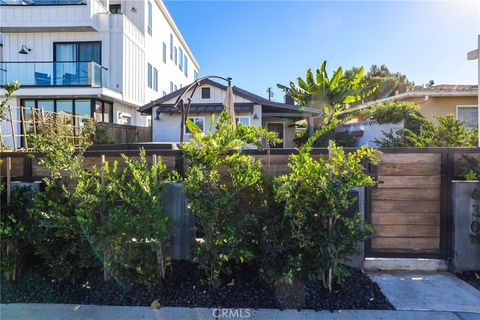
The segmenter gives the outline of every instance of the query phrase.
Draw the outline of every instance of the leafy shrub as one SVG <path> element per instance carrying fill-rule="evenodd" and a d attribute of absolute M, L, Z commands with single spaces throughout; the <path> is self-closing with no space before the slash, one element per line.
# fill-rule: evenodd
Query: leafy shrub
<path fill-rule="evenodd" d="M 167 249 L 170 236 L 168 218 L 162 211 L 162 192 L 165 184 L 172 179 L 172 174 L 168 174 L 165 165 L 160 162 L 150 166 L 146 158 L 145 149 L 141 149 L 139 161 L 122 156 L 127 166 L 123 170 L 119 170 L 117 160 L 111 165 L 106 161 L 104 168 L 99 171 L 95 168 L 82 174 L 75 190 L 76 210 L 77 219 L 103 263 L 105 269 L 117 279 L 127 279 L 127 284 L 138 283 L 153 285 L 159 280 L 165 277 L 166 269 L 169 263 Z M 128 277 L 133 274 L 133 278 Z"/>
<path fill-rule="evenodd" d="M 89 146 L 91 139 L 91 132 L 87 131 L 81 132 L 77 138 L 79 142 L 80 149 L 76 152 L 74 142 L 71 138 L 70 128 L 64 125 L 62 117 L 48 115 L 41 128 L 41 134 L 32 136 L 34 148 L 38 153 L 36 157 L 40 165 L 48 169 L 50 175 L 43 179 L 44 185 L 44 190 L 36 194 L 33 200 L 33 206 L 30 210 L 30 216 L 36 222 L 36 227 L 31 230 L 34 252 L 42 258 L 44 262 L 51 270 L 50 275 L 56 278 L 74 281 L 80 277 L 90 268 L 98 266 L 98 262 L 82 229 L 78 222 L 75 214 L 73 196 L 71 189 L 75 184 L 82 172 L 83 152 Z"/>
<path fill-rule="evenodd" d="M 420 112 L 417 104 L 410 102 L 403 102 L 391 101 L 393 102 L 380 103 L 362 111 L 362 115 L 375 121 L 380 124 L 403 122 L 405 128 L 417 134 L 419 133 L 421 127 L 426 120 Z"/>
<path fill-rule="evenodd" d="M 245 263 L 253 259 L 252 240 L 249 233 L 256 224 L 256 217 L 254 212 L 245 212 L 244 201 L 248 201 L 248 195 L 262 194 L 262 178 L 261 163 L 250 156 L 241 154 L 241 149 L 253 145 L 261 148 L 261 138 L 273 142 L 277 141 L 273 133 L 269 133 L 264 129 L 239 124 L 234 128 L 229 115 L 224 111 L 220 116 L 213 133 L 212 128 L 205 134 L 191 121 L 187 121 L 187 126 L 193 134 L 190 141 L 181 146 L 191 163 L 188 168 L 184 188 L 190 206 L 196 217 L 198 229 L 204 236 L 202 241 L 196 243 L 194 251 L 194 260 L 205 274 L 207 284 L 218 287 L 232 272 L 231 265 L 237 263 Z M 212 124 L 214 119 L 212 115 Z"/>
<path fill-rule="evenodd" d="M 29 187 L 19 187 L 11 191 L 11 198 L 8 204 L 4 201 L 1 202 L 0 231 L 0 236 L 1 260 L 0 264 L 1 270 L 6 280 L 15 280 L 22 266 L 26 254 L 28 253 L 30 244 L 28 235 L 28 231 L 31 226 L 31 222 L 28 216 L 28 211 L 32 205 L 32 197 L 35 195 L 33 189 Z M 2 193 L 3 184 L 0 188 L 0 197 Z"/>
<path fill-rule="evenodd" d="M 355 200 L 350 193 L 353 187 L 370 186 L 374 183 L 373 179 L 364 172 L 362 162 L 365 158 L 374 163 L 378 163 L 378 151 L 364 147 L 346 155 L 341 147 L 331 144 L 329 157 L 322 157 L 318 160 L 314 160 L 310 153 L 313 142 L 335 124 L 331 123 L 314 134 L 304 146 L 298 149 L 298 154 L 291 155 L 289 166 L 292 172 L 277 178 L 275 191 L 277 200 L 285 202 L 285 214 L 289 217 L 293 247 L 290 254 L 284 262 L 286 269 L 285 278 L 290 281 L 296 277 L 305 277 L 310 279 L 323 280 L 331 293 L 334 272 L 338 275 L 344 274 L 339 262 L 358 251 L 358 242 L 367 239 L 371 234 L 371 228 L 362 222 L 358 213 L 349 218 L 344 212 L 353 204 Z"/>
<path fill-rule="evenodd" d="M 420 128 L 418 133 L 406 128 L 396 131 L 384 132 L 384 138 L 375 139 L 375 143 L 381 147 L 471 147 L 476 146 L 478 140 L 477 135 L 474 131 L 468 129 L 463 126 L 463 122 L 457 120 L 451 115 L 443 117 L 439 116 L 435 117 L 437 121 L 436 124 L 427 120 L 425 120 Z"/>

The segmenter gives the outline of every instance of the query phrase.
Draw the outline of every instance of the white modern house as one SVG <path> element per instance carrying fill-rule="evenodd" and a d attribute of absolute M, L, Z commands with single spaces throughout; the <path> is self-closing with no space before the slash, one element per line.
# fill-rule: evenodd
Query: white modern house
<path fill-rule="evenodd" d="M 319 115 L 321 111 L 296 105 L 291 101 L 285 101 L 286 103 L 272 101 L 233 85 L 235 120 L 244 124 L 267 128 L 270 131 L 276 132 L 283 142 L 273 147 L 280 148 L 295 148 L 296 123 Z M 178 143 L 180 139 L 181 125 L 181 115 L 179 109 L 173 109 L 176 99 L 185 92 L 187 88 L 183 87 L 172 93 L 151 102 L 140 108 L 140 112 L 152 115 L 152 141 L 161 142 Z M 208 79 L 203 79 L 191 98 L 192 102 L 189 117 L 193 121 L 206 132 L 211 127 L 212 113 L 217 121 L 220 114 L 224 108 L 223 104 L 226 95 L 227 87 L 215 81 Z M 185 128 L 185 141 L 188 141 L 190 134 L 187 128 Z"/>
<path fill-rule="evenodd" d="M 22 84 L 9 105 L 42 108 L 47 111 L 65 112 L 95 117 L 97 121 L 140 126 L 151 126 L 150 116 L 139 113 L 138 108 L 192 82 L 197 76 L 199 65 L 164 4 L 161 0 L 0 0 L 0 38 L 2 42 L 0 57 L 0 87 L 16 79 Z M 0 96 L 6 92 L 0 88 Z"/>

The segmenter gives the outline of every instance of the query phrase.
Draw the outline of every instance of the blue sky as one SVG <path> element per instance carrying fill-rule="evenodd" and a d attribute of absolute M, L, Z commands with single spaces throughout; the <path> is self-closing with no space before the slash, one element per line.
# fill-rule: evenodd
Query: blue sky
<path fill-rule="evenodd" d="M 276 83 L 286 83 L 304 75 L 307 68 L 317 68 L 325 58 L 330 69 L 340 66 L 347 68 L 355 65 L 368 67 L 372 64 L 386 64 L 391 70 L 403 72 L 418 85 L 433 79 L 436 83 L 477 84 L 477 62 L 465 59 L 467 52 L 477 47 L 477 36 L 480 32 L 480 4 L 475 1 L 426 2 L 412 1 L 393 2 L 381 1 L 363 2 L 323 1 L 165 1 L 166 5 L 201 66 L 200 75 L 217 74 L 233 77 L 234 84 L 265 97 L 267 87 L 275 87 L 275 100 L 282 100 L 282 95 L 276 87 Z"/>

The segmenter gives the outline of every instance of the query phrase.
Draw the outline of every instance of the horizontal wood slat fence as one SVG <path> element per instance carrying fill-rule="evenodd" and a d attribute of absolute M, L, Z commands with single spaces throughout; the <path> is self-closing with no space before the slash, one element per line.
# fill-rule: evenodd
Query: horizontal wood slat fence
<path fill-rule="evenodd" d="M 427 257 L 449 258 L 452 238 L 452 212 L 450 196 L 451 181 L 460 175 L 465 165 L 462 155 L 467 154 L 480 159 L 480 148 L 389 148 L 382 149 L 381 162 L 378 166 L 369 165 L 365 168 L 370 174 L 376 177 L 379 182 L 375 187 L 367 188 L 365 202 L 366 219 L 374 228 L 374 237 L 366 243 L 366 256 L 377 257 Z M 145 148 L 150 162 L 154 155 L 159 156 L 169 169 L 187 168 L 188 163 L 182 160 L 182 151 L 174 150 L 175 146 L 165 144 L 145 143 L 142 144 L 95 145 L 85 153 L 85 167 L 101 164 L 102 155 L 108 161 L 119 160 L 119 168 L 124 164 L 120 154 L 125 154 L 131 157 L 138 157 L 140 147 Z M 4 153 L 0 157 L 4 160 L 0 172 L 2 180 L 36 181 L 48 175 L 47 171 L 25 153 L 18 152 Z M 295 149 L 272 149 L 268 155 L 266 151 L 252 150 L 244 150 L 244 154 L 249 154 L 262 161 L 265 170 L 275 175 L 289 173 L 288 158 L 291 153 L 295 153 Z M 328 149 L 313 149 L 312 153 L 317 158 L 328 153 Z M 356 150 L 347 147 L 347 151 Z"/>
<path fill-rule="evenodd" d="M 151 127 L 146 127 L 127 125 L 109 123 L 97 122 L 97 128 L 101 130 L 105 136 L 101 138 L 112 141 L 115 144 L 124 144 L 144 142 L 151 142 L 152 134 Z"/>

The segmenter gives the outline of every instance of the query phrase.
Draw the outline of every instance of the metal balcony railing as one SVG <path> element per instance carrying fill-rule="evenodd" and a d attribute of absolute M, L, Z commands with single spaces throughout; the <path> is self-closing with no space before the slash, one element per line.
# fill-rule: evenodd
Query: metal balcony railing
<path fill-rule="evenodd" d="M 15 80 L 20 82 L 21 86 L 51 87 L 72 86 L 105 87 L 107 82 L 107 77 L 106 68 L 94 62 L 0 62 L 0 87 Z"/>

